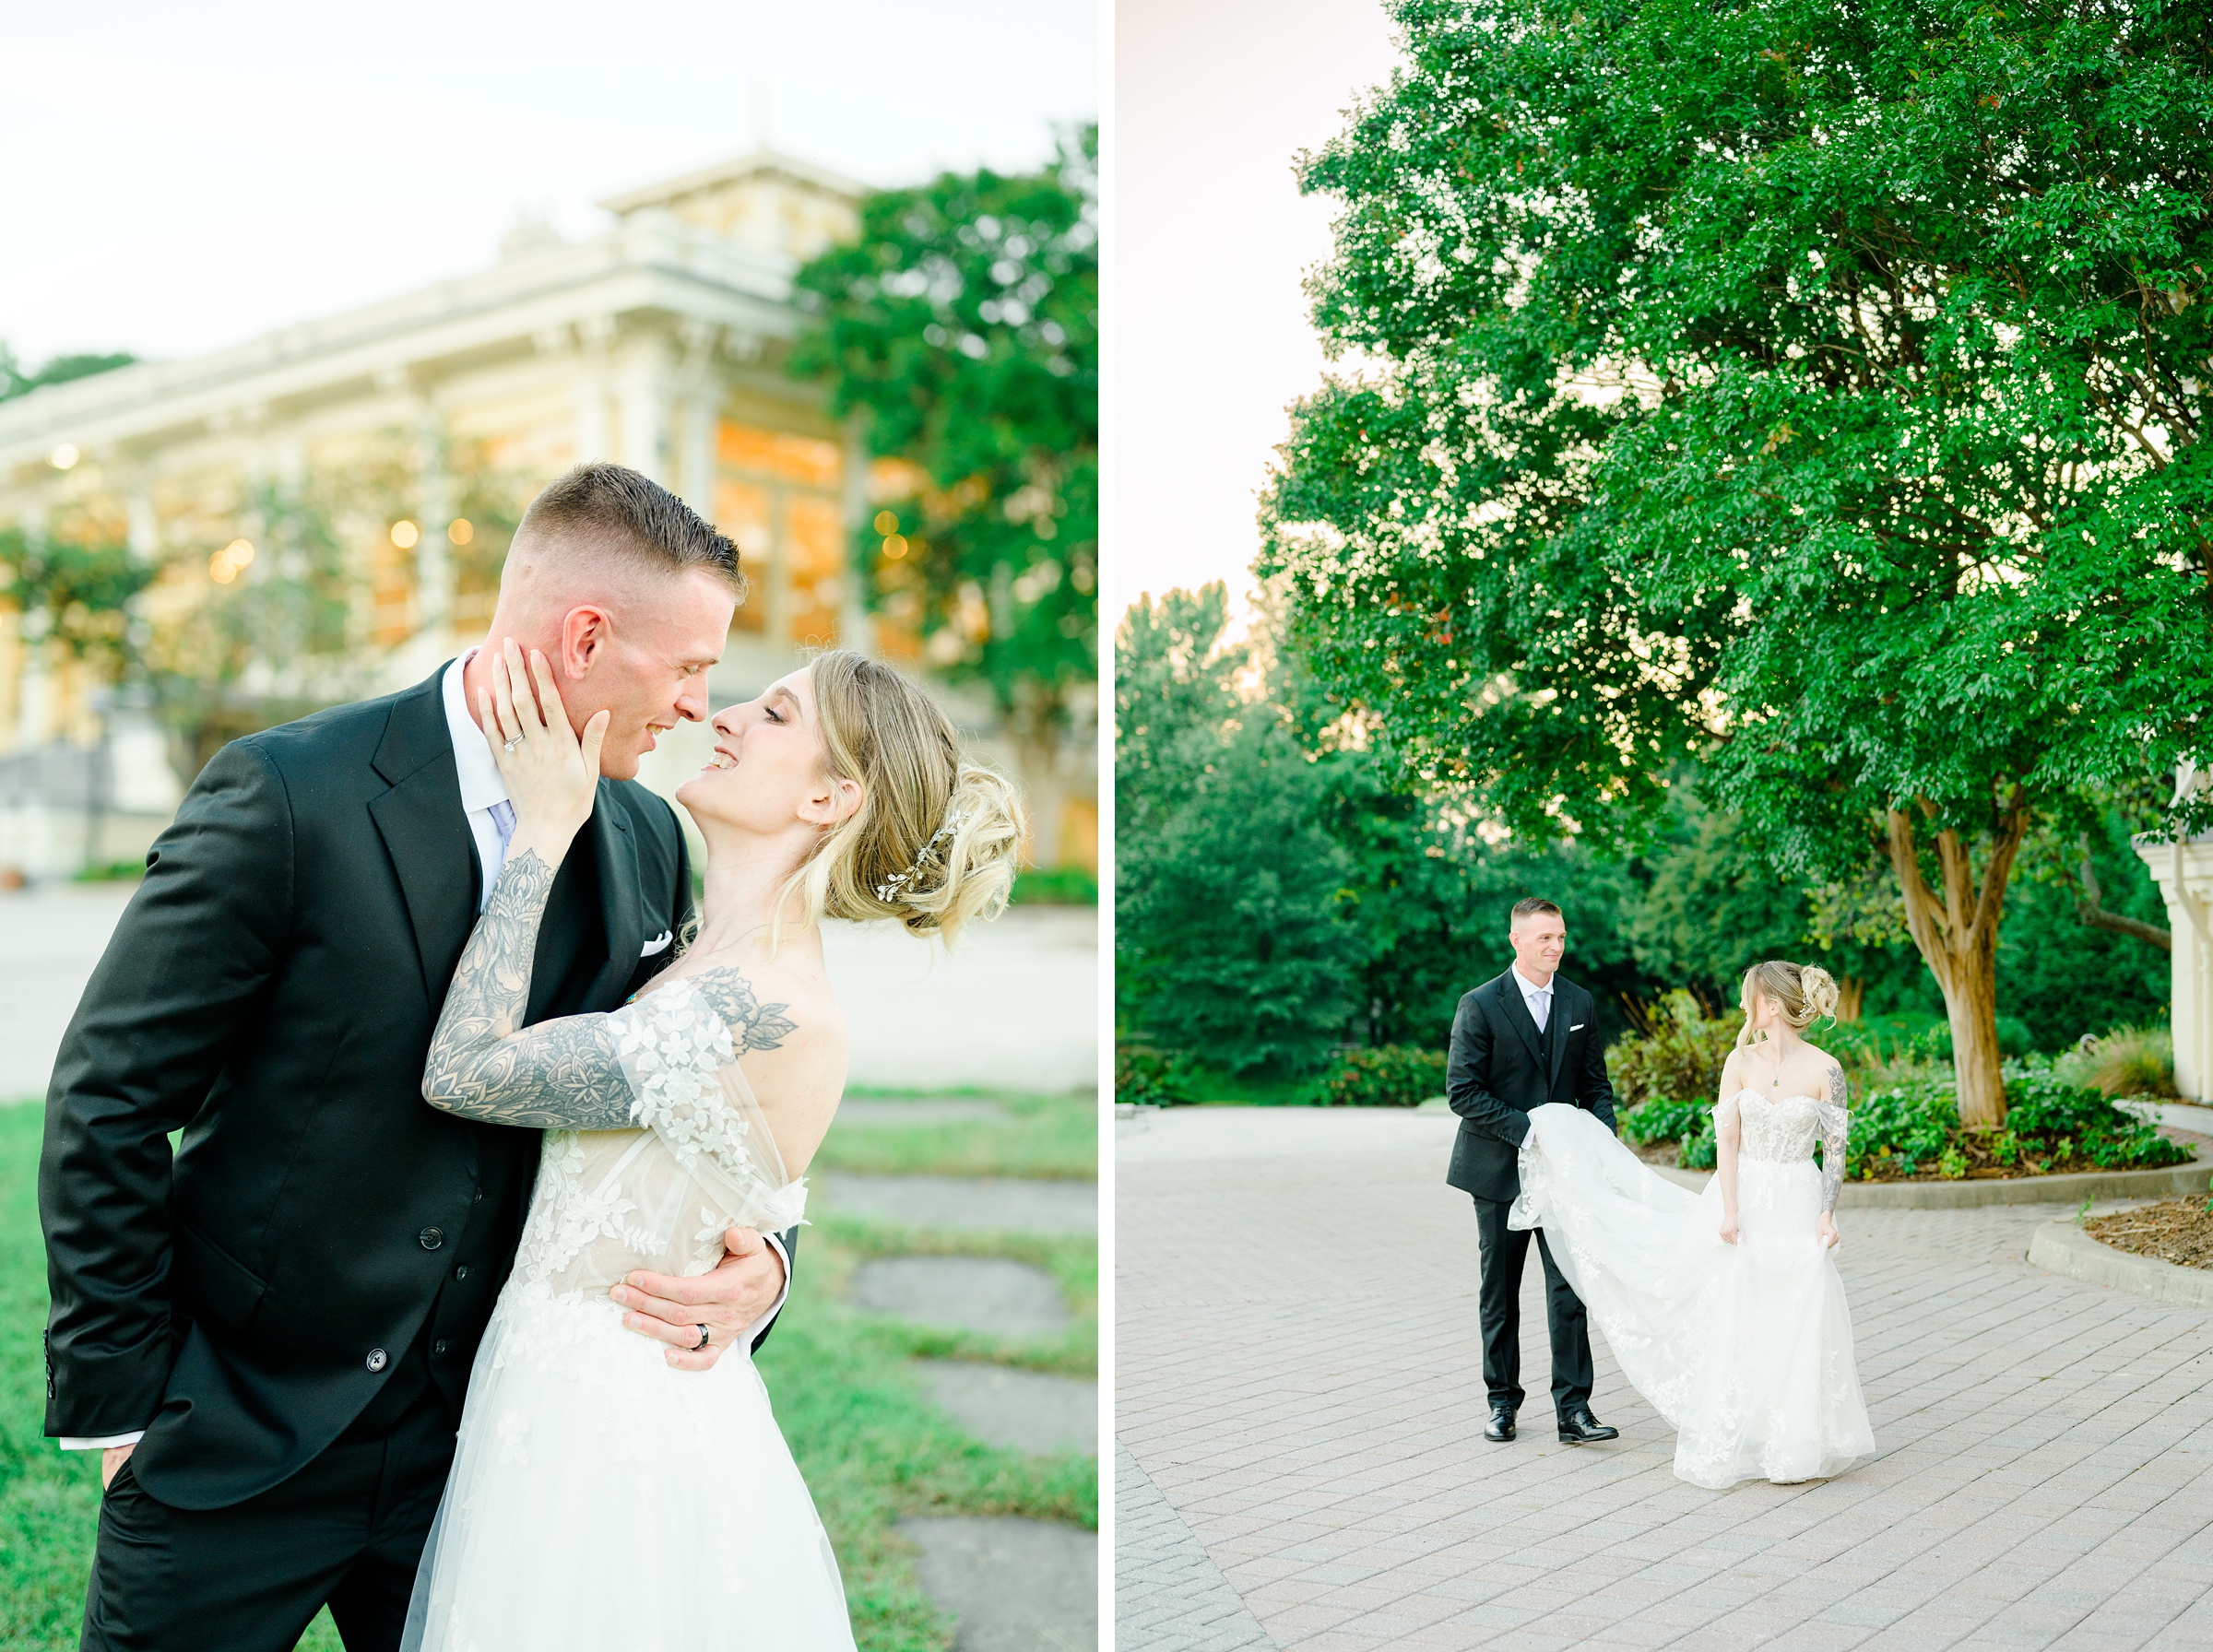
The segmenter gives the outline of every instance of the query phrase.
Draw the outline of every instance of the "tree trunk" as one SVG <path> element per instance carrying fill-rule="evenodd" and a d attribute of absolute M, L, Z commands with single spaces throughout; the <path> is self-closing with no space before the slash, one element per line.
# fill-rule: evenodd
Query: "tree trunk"
<path fill-rule="evenodd" d="M 2004 1124 L 2006 1108 L 1995 1020 L 1995 949 L 2005 891 L 2012 866 L 2030 822 L 2023 790 L 2017 785 L 1998 818 L 1978 890 L 1969 845 L 1951 829 L 1938 832 L 1935 843 L 1943 894 L 1932 891 L 1922 874 L 1911 817 L 1895 808 L 1888 814 L 1889 856 L 1903 893 L 1909 932 L 1944 994 L 1953 1042 L 1959 1115 L 1963 1126 L 1994 1127 Z M 1923 802 L 1923 816 L 1935 811 Z"/>
<path fill-rule="evenodd" d="M 1863 1017 L 1865 988 L 1865 980 L 1862 977 L 1847 975 L 1839 982 L 1839 995 L 1835 1019 L 1841 1023 L 1857 1023 Z"/>

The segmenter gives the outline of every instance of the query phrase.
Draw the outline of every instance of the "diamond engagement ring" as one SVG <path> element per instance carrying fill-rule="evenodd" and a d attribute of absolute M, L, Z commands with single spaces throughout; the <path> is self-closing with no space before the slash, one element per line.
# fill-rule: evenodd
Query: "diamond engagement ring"
<path fill-rule="evenodd" d="M 523 742 L 524 737 L 519 734 L 507 739 L 503 743 L 503 749 L 511 752 Z"/>

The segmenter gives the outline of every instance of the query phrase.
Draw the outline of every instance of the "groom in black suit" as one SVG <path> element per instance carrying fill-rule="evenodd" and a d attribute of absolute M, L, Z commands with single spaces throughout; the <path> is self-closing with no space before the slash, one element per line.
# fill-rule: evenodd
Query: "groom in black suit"
<path fill-rule="evenodd" d="M 1520 1384 L 1520 1289 L 1531 1231 L 1509 1228 L 1508 1212 L 1519 1194 L 1518 1150 L 1529 1129 L 1529 1110 L 1552 1102 L 1582 1106 L 1615 1131 L 1615 1098 L 1594 1026 L 1592 995 L 1556 974 L 1567 942 L 1562 909 L 1549 901 L 1531 897 L 1514 905 L 1509 932 L 1516 961 L 1505 974 L 1462 996 L 1453 1021 L 1448 1071 L 1449 1103 L 1462 1119 L 1447 1180 L 1474 1198 L 1481 1246 L 1480 1318 L 1490 1415 L 1485 1439 L 1510 1442 L 1524 1392 Z M 1553 1394 L 1561 1441 L 1578 1445 L 1616 1438 L 1617 1429 L 1600 1423 L 1589 1407 L 1593 1374 L 1584 1305 L 1568 1286 L 1540 1228 L 1535 1232 L 1546 1278 Z"/>
<path fill-rule="evenodd" d="M 287 1652 L 326 1602 L 350 1652 L 397 1647 L 421 1549 L 444 1481 L 472 1359 L 516 1249 L 541 1138 L 433 1110 L 420 1097 L 425 1056 L 452 973 L 501 866 L 515 818 L 476 719 L 489 649 L 388 698 L 338 708 L 231 743 L 207 763 L 164 834 L 67 1031 L 51 1083 L 40 1186 L 50 1271 L 46 1431 L 68 1447 L 102 1448 L 104 1490 L 81 1645 L 162 1652 Z M 706 670 L 723 653 L 739 584 L 731 542 L 645 476 L 601 464 L 574 470 L 534 501 L 515 536 L 491 629 L 553 661 L 573 719 L 610 712 L 594 814 L 554 884 L 537 949 L 527 1021 L 614 1009 L 666 964 L 692 906 L 685 846 L 670 807 L 630 778 L 659 732 L 706 714 Z M 786 1282 L 787 1251 L 733 1229 L 723 1266 L 694 1280 L 640 1275 L 619 1292 L 631 1328 L 669 1344 L 670 1363 L 700 1369 L 740 1337 L 756 1338 Z M 645 1612 L 654 1587 L 707 1588 L 714 1579 L 632 1576 Z"/>

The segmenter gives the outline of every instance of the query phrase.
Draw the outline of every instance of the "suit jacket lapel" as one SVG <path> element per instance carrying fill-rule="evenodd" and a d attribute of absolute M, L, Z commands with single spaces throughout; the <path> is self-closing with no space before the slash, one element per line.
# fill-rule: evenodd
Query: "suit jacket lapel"
<path fill-rule="evenodd" d="M 1568 985 L 1556 973 L 1552 1005 L 1547 1024 L 1550 1051 L 1547 1076 L 1547 1095 L 1556 1084 L 1564 1059 L 1568 1029 L 1572 1023 Z"/>
<path fill-rule="evenodd" d="M 393 785 L 367 806 L 391 860 L 405 898 L 427 997 L 433 1009 L 442 1003 L 454 968 L 475 920 L 476 850 L 461 802 L 450 734 L 446 725 L 441 690 L 444 668 L 394 702 L 386 729 L 372 764 Z"/>
<path fill-rule="evenodd" d="M 1510 968 L 1497 980 L 1497 990 L 1504 1001 L 1505 1013 L 1509 1021 L 1516 1029 L 1539 1071 L 1546 1070 L 1541 1036 Z"/>
<path fill-rule="evenodd" d="M 609 956 L 593 984 L 584 1010 L 606 1010 L 617 1007 L 639 962 L 645 934 L 635 844 L 625 808 L 614 798 L 613 782 L 600 781 L 589 828 L 594 833 L 600 884 L 601 912 Z"/>

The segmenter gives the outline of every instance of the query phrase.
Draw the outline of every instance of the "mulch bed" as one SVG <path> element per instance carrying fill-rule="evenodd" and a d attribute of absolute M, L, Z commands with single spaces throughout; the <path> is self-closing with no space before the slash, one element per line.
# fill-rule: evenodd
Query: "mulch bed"
<path fill-rule="evenodd" d="M 2213 1268 L 2213 1214 L 2207 1211 L 2208 1199 L 2195 1198 L 2169 1200 L 2090 1220 L 2084 1223 L 2085 1230 L 2102 1243 L 2124 1251 L 2195 1268 Z"/>

